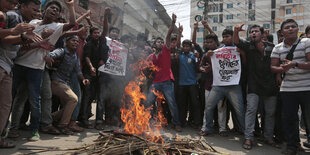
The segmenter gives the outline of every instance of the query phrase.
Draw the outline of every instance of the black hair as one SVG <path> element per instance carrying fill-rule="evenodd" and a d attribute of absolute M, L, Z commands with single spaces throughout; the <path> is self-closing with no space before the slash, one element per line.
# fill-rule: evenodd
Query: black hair
<path fill-rule="evenodd" d="M 21 4 L 27 5 L 32 2 L 33 3 L 37 5 L 41 5 L 41 1 L 39 0 L 20 0 L 18 1 L 19 5 L 19 8 Z"/>
<path fill-rule="evenodd" d="M 233 36 L 233 30 L 231 29 L 224 29 L 222 33 L 222 37 L 224 35 L 229 35 Z"/>
<path fill-rule="evenodd" d="M 310 30 L 310 25 L 308 25 L 305 30 L 305 33 L 308 34 Z"/>
<path fill-rule="evenodd" d="M 284 25 L 288 23 L 294 23 L 298 28 L 298 26 L 297 22 L 293 19 L 288 19 L 284 21 L 281 23 L 281 30 L 283 30 Z"/>
<path fill-rule="evenodd" d="M 209 34 L 205 36 L 204 40 L 210 39 L 214 40 L 217 44 L 219 44 L 218 37 L 216 34 L 212 33 L 213 34 Z"/>
<path fill-rule="evenodd" d="M 267 35 L 267 39 L 269 43 L 270 41 L 272 44 L 274 39 L 272 34 L 268 34 L 270 35 Z"/>
<path fill-rule="evenodd" d="M 90 35 L 91 34 L 96 30 L 99 30 L 99 28 L 93 27 L 91 27 L 89 31 L 90 31 Z"/>
<path fill-rule="evenodd" d="M 143 33 L 139 33 L 137 36 L 137 40 L 147 41 L 147 36 Z"/>
<path fill-rule="evenodd" d="M 45 7 L 45 11 L 49 6 L 54 4 L 58 6 L 59 10 L 60 13 L 62 11 L 62 7 L 60 3 L 61 2 L 55 1 L 50 1 L 52 2 L 48 2 Z"/>
<path fill-rule="evenodd" d="M 67 41 L 72 40 L 70 39 L 77 38 L 78 40 L 78 36 L 76 35 L 71 35 L 67 37 L 66 40 Z"/>
<path fill-rule="evenodd" d="M 125 44 L 126 40 L 131 39 L 131 36 L 127 34 L 123 35 L 120 39 L 123 44 L 124 42 Z"/>
<path fill-rule="evenodd" d="M 186 39 L 182 42 L 182 46 L 187 45 L 191 46 L 192 44 L 192 42 L 190 40 Z"/>
<path fill-rule="evenodd" d="M 66 23 L 66 19 L 62 17 L 58 17 L 57 20 L 59 22 Z"/>
<path fill-rule="evenodd" d="M 120 29 L 116 27 L 113 27 L 113 26 L 109 28 L 109 34 L 112 30 L 116 30 L 119 34 L 120 33 Z"/>
<path fill-rule="evenodd" d="M 154 40 L 153 46 L 151 47 L 156 47 L 156 44 L 157 40 L 165 41 L 162 39 L 164 38 L 158 37 Z"/>
<path fill-rule="evenodd" d="M 252 25 L 249 29 L 249 31 L 250 33 L 252 29 L 255 28 L 259 28 L 260 31 L 263 36 L 264 32 L 264 28 L 256 24 Z"/>

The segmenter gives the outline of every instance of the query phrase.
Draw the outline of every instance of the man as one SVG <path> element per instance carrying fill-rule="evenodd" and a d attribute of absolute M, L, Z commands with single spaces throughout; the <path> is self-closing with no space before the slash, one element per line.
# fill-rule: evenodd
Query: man
<path fill-rule="evenodd" d="M 81 126 L 88 128 L 94 128 L 88 121 L 88 109 L 90 109 L 91 104 L 94 99 L 98 100 L 97 101 L 96 114 L 96 129 L 101 130 L 103 129 L 102 119 L 103 115 L 103 109 L 101 105 L 101 101 L 99 97 L 101 93 L 100 92 L 99 73 L 98 68 L 105 63 L 108 57 L 108 52 L 109 48 L 106 44 L 106 39 L 103 32 L 100 37 L 100 32 L 98 28 L 92 27 L 90 30 L 90 39 L 84 47 L 84 54 L 83 58 L 85 61 L 85 65 L 83 69 L 83 73 L 84 73 L 86 78 L 90 79 L 90 85 L 84 87 L 84 91 L 83 95 L 81 112 L 80 117 L 81 115 Z M 107 19 L 110 12 L 110 8 L 106 8 L 104 14 L 104 25 L 107 25 Z"/>
<path fill-rule="evenodd" d="M 298 114 L 299 104 L 305 116 L 305 124 L 310 124 L 310 107 L 309 103 L 310 97 L 310 62 L 310 39 L 306 38 L 302 39 L 298 38 L 298 25 L 296 21 L 292 19 L 286 19 L 281 25 L 281 32 L 284 38 L 283 42 L 275 46 L 272 52 L 271 57 L 271 70 L 276 73 L 280 73 L 284 75 L 284 77 L 280 88 L 280 92 L 282 100 L 282 121 L 284 133 L 287 141 L 287 150 L 283 153 L 292 155 L 296 154 L 298 146 L 299 131 L 298 124 L 299 119 Z M 295 50 L 291 52 L 292 47 L 295 47 Z"/>
<path fill-rule="evenodd" d="M 180 132 L 182 131 L 181 124 L 179 120 L 179 115 L 175 98 L 173 82 L 170 80 L 174 80 L 171 69 L 171 64 L 170 43 L 171 33 L 172 33 L 176 20 L 176 16 L 174 13 L 172 16 L 172 22 L 166 37 L 166 41 L 164 45 L 162 44 L 164 43 L 163 39 L 159 38 L 158 37 L 155 41 L 155 49 L 156 49 L 155 53 L 152 54 L 146 59 L 152 61 L 155 66 L 159 68 L 159 71 L 155 72 L 155 76 L 147 96 L 147 100 L 146 107 L 150 107 L 154 102 L 156 97 L 154 93 L 153 94 L 153 90 L 159 91 L 163 93 L 168 103 L 169 109 L 171 113 L 172 118 L 172 122 L 175 127 L 176 131 Z"/>
<path fill-rule="evenodd" d="M 41 47 L 37 47 L 26 52 L 20 52 L 18 56 L 15 60 L 15 65 L 13 71 L 14 75 L 13 80 L 14 85 L 19 86 L 24 80 L 27 84 L 29 100 L 31 107 L 31 125 L 32 133 L 29 139 L 30 141 L 34 141 L 39 140 L 39 135 L 38 131 L 40 123 L 41 108 L 40 101 L 41 84 L 42 82 L 43 72 L 45 65 L 45 61 L 52 61 L 47 57 L 46 57 L 49 51 Z M 74 0 L 65 0 L 66 3 L 69 9 L 70 18 L 70 22 L 65 24 L 61 23 L 55 23 L 56 19 L 58 18 L 62 8 L 60 3 L 56 1 L 52 1 L 47 4 L 44 14 L 43 20 L 33 20 L 29 23 L 35 26 L 34 32 L 39 33 L 44 39 L 43 33 L 47 30 L 51 30 L 50 34 L 46 36 L 48 40 L 49 44 L 54 45 L 63 32 L 69 30 L 75 25 Z M 14 102 L 13 107 L 12 115 L 16 115 L 16 122 L 15 126 L 12 126 L 13 131 L 17 131 L 18 126 L 21 115 L 24 104 Z"/>
<path fill-rule="evenodd" d="M 204 114 L 204 120 L 203 125 L 199 134 L 205 136 L 213 132 L 213 114 L 215 106 L 219 103 L 219 101 L 225 97 L 229 100 L 235 110 L 239 123 L 244 131 L 244 108 L 242 94 L 241 86 L 238 84 L 240 80 L 240 76 L 236 76 L 234 81 L 231 81 L 225 78 L 230 78 L 230 74 L 226 76 L 225 72 L 230 70 L 221 70 L 214 67 L 213 63 L 219 63 L 223 60 L 217 60 L 217 53 L 227 50 L 228 56 L 233 56 L 229 54 L 232 54 L 238 56 L 237 50 L 233 43 L 233 31 L 229 29 L 225 29 L 222 34 L 224 46 L 218 49 L 213 52 L 209 51 L 207 57 L 211 63 L 213 75 L 213 82 L 211 90 L 206 100 L 206 104 Z M 241 64 L 239 60 L 232 60 L 239 69 L 235 69 L 239 72 L 236 72 L 237 75 L 241 73 Z M 220 66 L 226 68 L 228 64 L 223 62 L 224 63 Z M 215 73 L 219 74 L 223 74 L 224 76 L 220 77 L 221 78 L 217 77 Z M 212 56 L 214 60 L 211 61 Z M 227 61 L 226 59 L 223 61 Z M 217 82 L 214 81 L 217 80 Z"/>
<path fill-rule="evenodd" d="M 244 24 L 240 24 L 235 26 L 234 35 L 234 42 L 240 49 L 245 51 L 247 63 L 247 81 L 248 85 L 247 98 L 246 114 L 245 121 L 245 141 L 242 147 L 248 150 L 252 148 L 252 145 L 256 143 L 254 139 L 254 130 L 257 113 L 258 106 L 260 101 L 262 101 L 264 105 L 264 133 L 265 143 L 270 145 L 279 147 L 273 140 L 273 135 L 275 120 L 275 113 L 277 101 L 277 97 L 278 87 L 276 79 L 276 74 L 272 73 L 270 67 L 270 56 L 274 45 L 271 43 L 263 41 L 264 29 L 258 25 L 254 25 L 250 27 L 249 31 L 250 35 L 250 42 L 246 41 L 240 40 L 239 36 L 239 32 L 241 31 Z"/>

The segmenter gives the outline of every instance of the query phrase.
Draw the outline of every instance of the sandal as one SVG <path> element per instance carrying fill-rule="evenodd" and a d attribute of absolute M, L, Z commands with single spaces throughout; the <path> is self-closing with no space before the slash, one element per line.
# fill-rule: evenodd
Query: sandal
<path fill-rule="evenodd" d="M 79 127 L 80 126 L 87 129 L 93 129 L 94 127 L 95 126 L 87 121 L 83 121 L 79 123 Z"/>
<path fill-rule="evenodd" d="M 59 130 L 52 125 L 50 125 L 50 126 L 42 128 L 41 127 L 41 132 L 48 134 L 56 135 L 60 135 L 61 133 Z"/>
<path fill-rule="evenodd" d="M 67 135 L 73 135 L 74 133 L 67 127 L 58 127 L 59 130 L 62 134 Z"/>
<path fill-rule="evenodd" d="M 218 133 L 220 134 L 219 135 L 222 137 L 228 137 L 229 135 L 227 131 L 222 131 Z"/>
<path fill-rule="evenodd" d="M 0 149 L 10 148 L 14 148 L 16 146 L 10 142 L 0 141 Z"/>
<path fill-rule="evenodd" d="M 251 150 L 252 148 L 252 141 L 247 139 L 246 139 L 243 144 L 242 146 L 244 149 Z"/>

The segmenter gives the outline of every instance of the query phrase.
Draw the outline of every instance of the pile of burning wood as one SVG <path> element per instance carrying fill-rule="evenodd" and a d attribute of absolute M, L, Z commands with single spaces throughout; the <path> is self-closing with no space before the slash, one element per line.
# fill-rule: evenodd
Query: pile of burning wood
<path fill-rule="evenodd" d="M 122 154 L 139 154 L 143 155 L 154 154 L 189 154 L 210 155 L 217 155 L 222 153 L 217 151 L 208 144 L 204 139 L 198 140 L 181 140 L 175 139 L 160 143 L 157 143 L 147 140 L 147 135 L 141 135 L 141 136 L 130 134 L 120 131 L 108 131 L 104 132 L 100 132 L 100 135 L 94 144 L 93 144 L 78 148 L 75 148 L 76 152 L 66 153 L 67 154 L 109 154 L 113 155 Z"/>

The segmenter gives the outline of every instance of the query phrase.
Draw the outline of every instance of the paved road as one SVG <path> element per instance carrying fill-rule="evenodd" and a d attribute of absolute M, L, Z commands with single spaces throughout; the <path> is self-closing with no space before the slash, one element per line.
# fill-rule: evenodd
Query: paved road
<path fill-rule="evenodd" d="M 21 148 L 27 148 L 31 147 L 40 148 L 49 148 L 54 147 L 65 148 L 69 148 L 80 147 L 87 144 L 91 144 L 99 135 L 97 130 L 93 129 L 88 129 L 81 133 L 76 133 L 72 136 L 65 136 L 63 135 L 57 136 L 45 134 L 41 134 L 41 140 L 36 142 L 31 142 L 27 141 L 27 137 L 30 135 L 30 131 L 22 131 L 20 138 L 13 140 L 9 139 L 7 140 L 13 142 L 18 146 L 13 149 L 0 149 L 0 155 L 17 154 L 21 154 L 34 153 L 39 150 L 21 150 Z M 241 147 L 243 140 L 242 136 L 234 133 L 230 133 L 229 137 L 221 137 L 216 134 L 210 136 L 204 137 L 208 143 L 216 149 L 216 150 L 234 155 L 241 155 L 246 154 L 255 155 L 259 155 L 263 154 L 268 155 L 281 155 L 281 149 L 277 149 L 259 142 L 258 145 L 251 150 L 246 150 Z M 188 127 L 184 129 L 182 133 L 177 133 L 171 129 L 170 130 L 166 129 L 162 132 L 165 136 L 174 137 L 196 139 L 198 139 L 201 137 L 197 135 L 197 131 L 193 130 L 194 129 Z M 48 154 L 52 155 L 66 153 L 62 151 L 53 151 L 55 152 L 48 151 L 50 152 L 38 153 L 41 154 Z M 301 155 L 306 154 L 310 154 L 310 149 L 307 149 L 306 152 L 300 153 Z M 110 126 L 105 126 L 105 129 L 117 129 Z M 305 138 L 302 134 L 301 141 L 305 141 Z M 93 122 L 94 117 L 90 118 Z"/>

